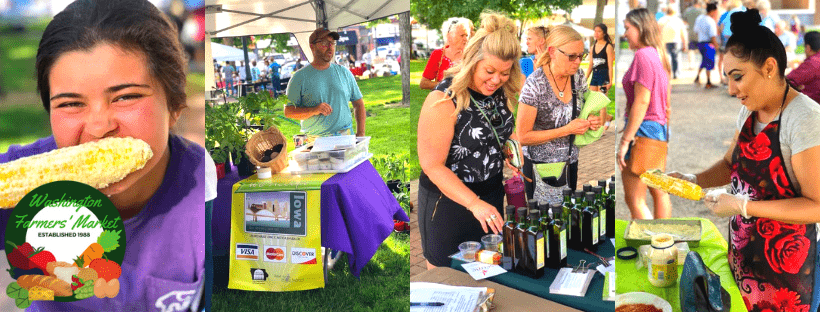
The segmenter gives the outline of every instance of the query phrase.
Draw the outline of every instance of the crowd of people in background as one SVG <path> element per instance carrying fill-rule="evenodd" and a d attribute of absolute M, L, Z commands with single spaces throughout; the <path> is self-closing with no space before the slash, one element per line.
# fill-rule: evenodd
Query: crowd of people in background
<path fill-rule="evenodd" d="M 247 84 L 251 86 L 257 91 L 270 91 L 272 96 L 277 96 L 285 91 L 281 84 L 281 76 L 282 66 L 271 57 L 267 57 L 262 61 L 258 62 L 255 60 L 250 61 L 250 65 L 246 70 L 244 61 L 236 61 L 214 62 L 214 80 L 218 89 L 223 90 L 227 96 L 236 97 L 240 96 L 242 91 L 242 85 Z M 293 72 L 297 71 L 302 67 L 300 62 L 295 62 L 292 68 Z M 247 75 L 249 70 L 250 76 Z"/>
<path fill-rule="evenodd" d="M 761 17 L 760 25 L 767 27 L 778 37 L 783 44 L 787 53 L 788 65 L 787 70 L 795 69 L 802 61 L 802 55 L 797 53 L 799 45 L 804 45 L 805 27 L 796 14 L 783 19 L 772 11 L 772 3 L 768 0 L 733 0 L 714 2 L 697 1 L 683 11 L 682 16 L 678 16 L 674 6 L 660 8 L 656 16 L 672 67 L 672 78 L 677 79 L 681 72 L 681 55 L 688 53 L 687 69 L 698 68 L 698 74 L 693 82 L 701 84 L 700 72 L 706 71 L 705 89 L 717 88 L 717 79 L 713 79 L 712 70 L 716 68 L 721 85 L 729 85 L 724 70 L 723 61 L 726 54 L 726 43 L 731 36 L 732 14 L 756 8 Z M 699 65 L 695 65 L 699 59 Z"/>

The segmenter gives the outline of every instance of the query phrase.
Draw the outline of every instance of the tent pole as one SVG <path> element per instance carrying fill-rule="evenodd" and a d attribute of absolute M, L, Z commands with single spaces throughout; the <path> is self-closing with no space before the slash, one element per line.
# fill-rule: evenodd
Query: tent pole
<path fill-rule="evenodd" d="M 242 96 L 247 95 L 247 92 L 246 87 L 247 81 L 251 79 L 250 66 L 249 58 L 248 53 L 248 44 L 247 39 L 248 41 L 249 36 L 243 36 L 242 38 L 243 50 L 245 65 L 244 63 L 244 69 L 246 74 L 246 78 L 245 82 L 241 88 L 243 91 L 244 89 Z"/>
<path fill-rule="evenodd" d="M 328 23 L 324 0 L 316 0 L 312 3 L 314 3 L 314 7 L 316 14 L 316 28 L 328 28 Z"/>

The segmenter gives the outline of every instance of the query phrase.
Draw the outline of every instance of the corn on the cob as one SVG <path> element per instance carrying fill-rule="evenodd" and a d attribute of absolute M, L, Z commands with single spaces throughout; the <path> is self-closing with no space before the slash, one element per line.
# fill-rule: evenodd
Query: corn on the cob
<path fill-rule="evenodd" d="M 703 197 L 703 192 L 700 186 L 691 182 L 669 176 L 658 170 L 650 170 L 640 175 L 641 180 L 650 187 L 657 188 L 674 195 L 684 198 L 697 201 Z"/>
<path fill-rule="evenodd" d="M 19 159 L 0 165 L 0 208 L 12 208 L 22 199 L 25 194 L 42 185 L 54 181 L 67 180 L 81 182 L 100 189 L 119 181 L 132 172 L 141 169 L 153 155 L 150 146 L 142 140 L 130 138 L 107 138 L 101 140 L 55 150 L 45 153 Z"/>

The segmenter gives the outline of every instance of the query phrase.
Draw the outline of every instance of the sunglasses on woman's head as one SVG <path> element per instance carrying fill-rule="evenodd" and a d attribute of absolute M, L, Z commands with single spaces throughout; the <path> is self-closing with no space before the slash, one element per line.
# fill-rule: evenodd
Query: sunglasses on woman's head
<path fill-rule="evenodd" d="M 493 127 L 497 128 L 501 126 L 503 122 L 501 115 L 498 110 L 496 105 L 492 105 L 492 108 L 490 108 L 490 104 L 483 102 L 484 101 L 475 103 L 482 109 L 488 111 L 489 115 L 490 122 Z"/>
<path fill-rule="evenodd" d="M 491 121 L 491 125 L 496 128 L 500 127 L 502 124 L 502 119 L 500 114 L 496 108 L 494 108 L 491 113 L 490 119 Z"/>
<path fill-rule="evenodd" d="M 456 25 L 460 21 L 456 20 L 452 20 L 454 21 L 451 21 L 450 25 L 449 25 L 447 33 L 450 33 L 452 31 L 452 27 Z"/>
<path fill-rule="evenodd" d="M 557 48 L 555 49 L 567 56 L 569 61 L 572 62 L 578 59 L 583 59 L 586 57 L 586 53 L 576 54 L 568 54 L 565 52 Z"/>

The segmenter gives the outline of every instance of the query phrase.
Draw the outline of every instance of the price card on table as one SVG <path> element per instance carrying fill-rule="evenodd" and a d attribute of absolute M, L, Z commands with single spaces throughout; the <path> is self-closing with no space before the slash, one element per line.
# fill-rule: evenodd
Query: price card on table
<path fill-rule="evenodd" d="M 471 276 L 476 280 L 479 280 L 508 272 L 502 268 L 498 265 L 494 265 L 480 262 L 473 262 L 471 263 L 467 263 L 461 264 L 467 272 Z"/>

